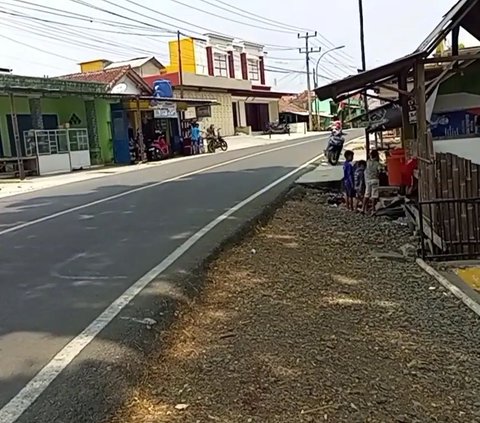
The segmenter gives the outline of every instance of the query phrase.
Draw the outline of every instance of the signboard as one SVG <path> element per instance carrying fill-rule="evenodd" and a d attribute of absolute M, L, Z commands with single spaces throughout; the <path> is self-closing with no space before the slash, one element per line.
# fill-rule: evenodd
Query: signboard
<path fill-rule="evenodd" d="M 207 105 L 205 106 L 197 106 L 196 109 L 196 114 L 197 118 L 206 118 L 211 117 L 211 106 Z"/>
<path fill-rule="evenodd" d="M 196 111 L 195 107 L 189 107 L 185 112 L 184 118 L 188 120 L 194 119 L 197 118 Z"/>
<path fill-rule="evenodd" d="M 177 118 L 177 108 L 176 103 L 172 102 L 161 102 L 163 103 L 158 103 L 153 110 L 154 110 L 154 118 L 160 119 L 165 118 Z"/>
<path fill-rule="evenodd" d="M 409 123 L 412 124 L 416 124 L 417 122 L 417 111 L 416 100 L 412 97 L 410 97 L 408 101 L 408 109 Z"/>

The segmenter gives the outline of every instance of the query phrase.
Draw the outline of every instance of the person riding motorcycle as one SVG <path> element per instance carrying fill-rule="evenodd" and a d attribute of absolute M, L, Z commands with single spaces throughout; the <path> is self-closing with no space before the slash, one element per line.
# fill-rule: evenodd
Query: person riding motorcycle
<path fill-rule="evenodd" d="M 215 152 L 217 137 L 216 130 L 214 124 L 212 124 L 207 128 L 206 132 L 207 150 L 211 153 Z"/>

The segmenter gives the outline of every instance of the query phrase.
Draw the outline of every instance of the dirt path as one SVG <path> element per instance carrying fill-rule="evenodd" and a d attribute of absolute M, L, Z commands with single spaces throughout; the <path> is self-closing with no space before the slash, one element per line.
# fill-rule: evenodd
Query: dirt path
<path fill-rule="evenodd" d="M 397 224 L 358 216 L 327 206 L 319 194 L 308 192 L 304 198 L 291 198 L 276 214 L 271 222 L 239 245 L 227 251 L 210 268 L 206 290 L 195 306 L 184 312 L 168 334 L 167 349 L 151 362 L 149 376 L 113 422 L 227 422 L 292 423 L 301 422 L 480 422 L 480 320 L 411 263 L 383 260 L 374 257 L 371 253 L 382 250 L 394 250 L 408 241 L 408 234 Z"/>

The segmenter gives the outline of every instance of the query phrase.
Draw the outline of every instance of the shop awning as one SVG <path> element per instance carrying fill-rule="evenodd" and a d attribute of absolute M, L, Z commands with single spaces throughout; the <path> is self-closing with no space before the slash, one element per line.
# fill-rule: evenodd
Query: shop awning
<path fill-rule="evenodd" d="M 170 97 L 141 96 L 121 95 L 116 95 L 111 97 L 113 97 L 127 101 L 132 104 L 132 108 L 135 108 L 135 103 L 139 100 L 142 109 L 149 108 L 145 106 L 148 105 L 148 106 L 163 102 L 168 103 L 175 103 L 178 105 L 182 105 L 186 107 L 214 106 L 221 104 L 214 100 L 197 99 Z"/>
<path fill-rule="evenodd" d="M 425 56 L 426 52 L 417 52 L 385 65 L 360 73 L 315 89 L 315 93 L 320 100 L 332 99 L 336 100 L 340 95 L 357 91 L 391 79 L 395 77 L 402 71 L 410 69 L 418 59 Z"/>

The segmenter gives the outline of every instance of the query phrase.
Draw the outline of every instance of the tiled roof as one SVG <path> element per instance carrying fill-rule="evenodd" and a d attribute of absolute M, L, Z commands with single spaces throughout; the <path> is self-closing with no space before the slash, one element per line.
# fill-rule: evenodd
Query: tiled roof
<path fill-rule="evenodd" d="M 129 72 L 130 68 L 129 66 L 125 66 L 108 70 L 104 70 L 91 72 L 77 73 L 63 76 L 59 77 L 60 79 L 87 82 L 95 82 L 102 83 L 108 86 L 108 88 L 111 88 L 119 81 Z"/>
<path fill-rule="evenodd" d="M 111 89 L 123 78 L 127 76 L 133 81 L 134 81 L 144 94 L 151 94 L 151 89 L 148 85 L 136 72 L 132 70 L 130 66 L 124 66 L 119 68 L 107 69 L 99 71 L 79 73 L 59 77 L 62 79 L 87 82 L 97 82 L 105 84 L 107 87 L 107 91 Z"/>
<path fill-rule="evenodd" d="M 296 98 L 296 96 L 283 96 L 279 101 L 279 112 L 282 113 L 304 113 L 308 111 L 295 102 Z"/>

